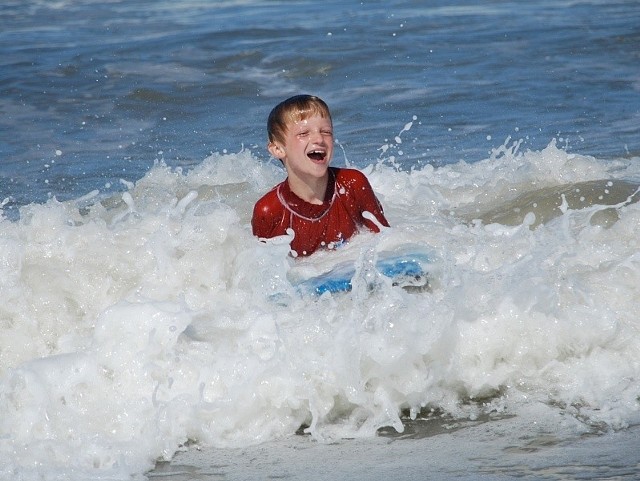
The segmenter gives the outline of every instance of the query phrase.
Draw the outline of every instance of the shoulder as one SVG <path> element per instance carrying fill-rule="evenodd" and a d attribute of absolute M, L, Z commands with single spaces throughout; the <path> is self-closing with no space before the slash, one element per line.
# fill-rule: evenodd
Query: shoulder
<path fill-rule="evenodd" d="M 353 183 L 369 185 L 369 182 L 365 174 L 358 170 L 349 168 L 335 168 L 334 171 L 336 181 L 342 183 L 346 183 L 353 184 Z"/>
<path fill-rule="evenodd" d="M 357 180 L 366 179 L 366 175 L 357 169 L 332 167 L 331 169 L 334 173 L 336 180 L 346 180 L 353 179 Z"/>
<path fill-rule="evenodd" d="M 254 215 L 257 213 L 268 213 L 273 210 L 277 208 L 280 204 L 278 197 L 277 190 L 279 186 L 278 184 L 260 198 L 255 204 L 254 209 Z"/>
<path fill-rule="evenodd" d="M 269 232 L 273 226 L 282 215 L 283 207 L 278 197 L 278 189 L 279 185 L 277 185 L 259 199 L 254 206 L 252 218 L 252 224 L 254 233 L 267 237 Z"/>
<path fill-rule="evenodd" d="M 371 186 L 365 174 L 358 170 L 347 168 L 336 168 L 334 171 L 336 182 L 338 185 L 350 190 L 358 191 L 363 189 L 366 190 L 371 190 Z"/>

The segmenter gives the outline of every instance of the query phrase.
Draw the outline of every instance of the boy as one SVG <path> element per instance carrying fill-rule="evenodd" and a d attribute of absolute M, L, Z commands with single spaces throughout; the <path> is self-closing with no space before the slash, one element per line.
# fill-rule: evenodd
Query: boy
<path fill-rule="evenodd" d="M 268 151 L 283 162 L 288 177 L 255 203 L 252 220 L 253 234 L 263 239 L 284 235 L 292 231 L 294 235 L 291 245 L 291 256 L 308 256 L 320 248 L 333 249 L 349 239 L 363 226 L 374 232 L 379 232 L 378 224 L 362 215 L 367 212 L 374 216 L 379 224 L 389 227 L 381 206 L 364 174 L 354 169 L 329 167 L 333 152 L 333 128 L 329 108 L 320 98 L 308 95 L 298 95 L 281 102 L 271 112 L 268 119 Z"/>

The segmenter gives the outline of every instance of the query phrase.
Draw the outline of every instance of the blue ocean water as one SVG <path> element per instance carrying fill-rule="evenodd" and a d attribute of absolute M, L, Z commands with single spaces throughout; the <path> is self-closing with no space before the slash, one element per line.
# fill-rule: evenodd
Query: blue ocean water
<path fill-rule="evenodd" d="M 637 1 L 438 2 L 186 1 L 71 1 L 4 2 L 0 7 L 0 100 L 2 136 L 0 140 L 0 199 L 9 199 L 6 209 L 53 197 L 64 200 L 93 191 L 119 187 L 119 178 L 134 181 L 142 177 L 158 158 L 173 166 L 197 166 L 209 153 L 254 148 L 257 156 L 265 158 L 265 119 L 272 105 L 292 94 L 310 92 L 324 97 L 334 111 L 337 137 L 349 161 L 361 167 L 376 160 L 401 127 L 415 116 L 420 125 L 403 144 L 399 163 L 407 169 L 417 165 L 479 161 L 508 136 L 526 139 L 526 146 L 539 150 L 557 137 L 573 151 L 606 159 L 638 155 L 640 115 L 640 6 Z"/>
<path fill-rule="evenodd" d="M 0 479 L 129 480 L 180 475 L 155 463 L 202 448 L 208 470 L 216 456 L 232 460 L 214 466 L 217 473 L 230 479 L 260 478 L 260 466 L 251 465 L 253 446 L 261 443 L 274 476 L 299 468 L 289 451 L 303 452 L 321 480 L 329 451 L 344 478 L 364 466 L 384 479 L 390 463 L 402 458 L 401 480 L 426 471 L 435 479 L 521 476 L 528 479 L 635 475 L 640 403 L 640 287 L 640 4 L 636 1 L 402 1 L 8 0 L 0 5 L 0 415 Z M 363 233 L 339 250 L 296 261 L 288 256 L 287 237 L 261 244 L 251 235 L 250 214 L 256 199 L 285 176 L 280 164 L 267 156 L 265 122 L 271 108 L 287 96 L 304 92 L 322 96 L 332 109 L 337 143 L 334 165 L 352 165 L 366 172 L 392 226 L 377 235 Z M 369 268 L 385 255 L 428 252 L 429 287 L 418 292 L 401 289 Z M 346 263 L 373 282 L 355 282 L 349 294 L 302 296 L 291 283 Z M 409 439 L 413 428 L 418 444 L 394 442 L 392 459 L 386 459 L 382 431 Z M 434 423 L 439 436 L 419 431 L 422 423 Z M 357 456 L 351 457 L 353 437 L 364 443 Z M 430 465 L 415 456 L 413 448 L 429 453 Z M 526 457 L 547 448 L 553 459 Z M 602 448 L 623 438 L 620 450 Z M 210 479 L 196 469 L 191 479 Z M 584 458 L 598 465 L 590 472 Z"/>

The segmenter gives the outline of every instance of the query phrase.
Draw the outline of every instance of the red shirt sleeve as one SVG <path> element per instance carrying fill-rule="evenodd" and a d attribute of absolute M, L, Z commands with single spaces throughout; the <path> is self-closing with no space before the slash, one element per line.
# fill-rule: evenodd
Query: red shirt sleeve
<path fill-rule="evenodd" d="M 257 201 L 254 207 L 251 224 L 252 224 L 252 230 L 254 235 L 260 238 L 270 238 L 282 234 L 277 231 L 281 223 L 283 209 L 276 192 L 277 186 L 270 191 Z"/>
<path fill-rule="evenodd" d="M 379 229 L 375 223 L 361 215 L 365 212 L 371 213 L 381 225 L 389 227 L 389 224 L 384 214 L 382 206 L 376 196 L 367 178 L 362 172 L 352 169 L 339 169 L 336 176 L 338 193 L 341 197 L 345 198 L 354 219 L 358 224 L 366 226 L 370 230 L 377 233 Z"/>

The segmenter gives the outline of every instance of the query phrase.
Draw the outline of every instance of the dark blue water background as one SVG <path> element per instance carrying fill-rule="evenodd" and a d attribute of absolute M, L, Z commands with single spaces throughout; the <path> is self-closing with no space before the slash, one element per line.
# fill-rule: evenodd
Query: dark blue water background
<path fill-rule="evenodd" d="M 191 167 L 211 153 L 249 148 L 266 161 L 264 121 L 274 104 L 290 95 L 305 92 L 322 96 L 332 107 L 337 137 L 349 162 L 359 167 L 391 155 L 401 168 L 484 159 L 508 137 L 525 139 L 524 147 L 539 150 L 556 137 L 566 149 L 602 158 L 631 157 L 640 154 L 640 2 L 516 1 L 259 1 L 25 1 L 4 1 L 0 7 L 0 197 L 9 216 L 18 206 L 51 198 L 71 199 L 98 188 L 103 193 L 122 188 L 119 178 L 135 182 L 159 159 L 173 166 Z M 400 145 L 393 138 L 415 117 L 410 131 L 402 133 Z M 334 163 L 343 163 L 345 157 L 339 150 Z"/>

